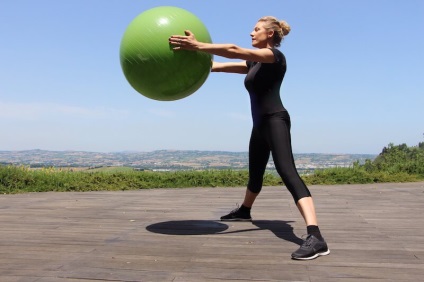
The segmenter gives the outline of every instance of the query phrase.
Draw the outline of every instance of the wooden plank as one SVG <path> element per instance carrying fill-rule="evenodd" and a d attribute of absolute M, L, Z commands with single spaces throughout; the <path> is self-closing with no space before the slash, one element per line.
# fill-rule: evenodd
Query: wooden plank
<path fill-rule="evenodd" d="M 320 227 L 331 249 L 331 255 L 311 261 L 295 261 L 290 259 L 290 255 L 302 242 L 300 238 L 306 231 L 305 224 L 285 187 L 264 187 L 252 211 L 254 222 L 219 222 L 219 217 L 234 208 L 242 199 L 244 188 L 215 188 L 159 189 L 115 192 L 55 193 L 35 193 L 0 196 L 0 281 L 40 282 L 64 281 L 293 281 L 419 281 L 424 276 L 424 207 L 423 202 L 424 182 L 415 183 L 358 185 L 310 186 L 317 208 Z"/>

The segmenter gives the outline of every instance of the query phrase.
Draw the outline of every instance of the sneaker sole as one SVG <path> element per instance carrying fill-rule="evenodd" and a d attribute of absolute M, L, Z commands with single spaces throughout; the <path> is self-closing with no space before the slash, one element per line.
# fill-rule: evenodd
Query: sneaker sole
<path fill-rule="evenodd" d="M 221 219 L 221 221 L 234 221 L 245 222 L 250 221 L 251 223 L 252 219 L 242 219 L 238 218 L 236 219 Z"/>
<path fill-rule="evenodd" d="M 316 258 L 320 256 L 330 255 L 328 254 L 330 254 L 330 250 L 328 248 L 328 250 L 324 252 L 318 253 L 310 257 L 300 258 L 292 257 L 292 259 L 299 260 L 311 260 Z"/>

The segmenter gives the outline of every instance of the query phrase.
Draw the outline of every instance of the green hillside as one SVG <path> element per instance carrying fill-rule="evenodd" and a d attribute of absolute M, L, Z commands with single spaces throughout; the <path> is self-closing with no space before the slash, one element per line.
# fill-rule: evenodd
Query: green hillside
<path fill-rule="evenodd" d="M 160 172 L 154 171 L 139 171 L 129 168 L 97 168 L 85 170 L 78 170 L 54 168 L 47 168 L 33 169 L 26 166 L 0 165 L 0 193 L 7 194 L 30 192 L 63 191 L 131 190 L 136 189 L 165 188 L 216 187 L 237 187 L 246 185 L 248 178 L 248 171 L 244 169 L 236 170 L 231 169 L 215 170 L 195 170 Z M 302 176 L 307 184 L 356 184 L 386 182 L 411 182 L 424 180 L 424 142 L 417 146 L 409 147 L 405 144 L 397 145 L 390 144 L 373 160 L 368 159 L 362 165 L 358 160 L 348 167 L 339 167 L 317 170 L 312 174 Z M 268 186 L 282 185 L 280 178 L 271 173 L 266 173 L 263 185 Z"/>

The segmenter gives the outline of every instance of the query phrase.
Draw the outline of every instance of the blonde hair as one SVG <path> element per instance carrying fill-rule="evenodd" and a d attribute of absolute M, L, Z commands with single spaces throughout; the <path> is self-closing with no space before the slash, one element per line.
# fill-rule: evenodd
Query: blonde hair
<path fill-rule="evenodd" d="M 281 41 L 285 38 L 284 37 L 288 35 L 291 30 L 291 28 L 289 24 L 285 21 L 280 21 L 276 18 L 272 16 L 266 16 L 259 19 L 258 22 L 263 22 L 265 23 L 264 27 L 267 29 L 271 29 L 274 31 L 273 40 L 275 46 L 278 47 L 281 45 Z"/>

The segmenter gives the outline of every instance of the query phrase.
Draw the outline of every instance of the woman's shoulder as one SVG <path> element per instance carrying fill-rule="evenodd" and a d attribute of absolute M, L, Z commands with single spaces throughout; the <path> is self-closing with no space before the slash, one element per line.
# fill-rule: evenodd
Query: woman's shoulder
<path fill-rule="evenodd" d="M 268 48 L 274 53 L 275 56 L 279 56 L 284 57 L 284 55 L 282 51 L 277 48 L 273 47 L 270 47 L 272 48 Z"/>
<path fill-rule="evenodd" d="M 286 62 L 286 60 L 284 54 L 278 49 L 274 47 L 270 48 L 269 49 L 273 52 L 275 59 L 275 63 L 281 63 L 285 64 Z"/>

